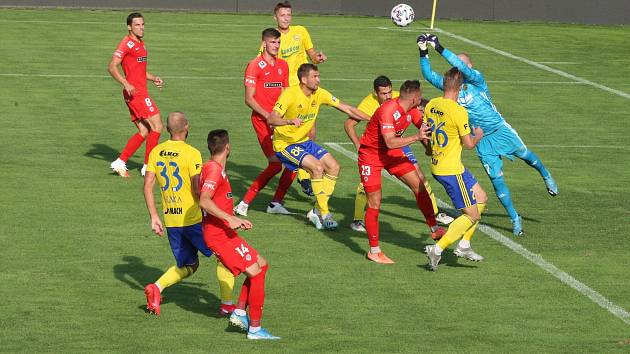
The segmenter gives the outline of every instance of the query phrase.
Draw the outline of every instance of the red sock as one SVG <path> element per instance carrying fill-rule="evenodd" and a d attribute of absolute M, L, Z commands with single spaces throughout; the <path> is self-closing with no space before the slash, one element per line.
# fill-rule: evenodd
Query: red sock
<path fill-rule="evenodd" d="M 367 233 L 370 247 L 379 247 L 379 224 L 378 220 L 379 214 L 379 209 L 372 208 L 368 207 L 365 214 L 365 226 Z"/>
<path fill-rule="evenodd" d="M 272 201 L 280 203 L 282 202 L 286 194 L 297 174 L 297 172 L 289 169 L 285 168 L 280 178 L 279 184 L 273 197 Z"/>
<path fill-rule="evenodd" d="M 131 136 L 122 152 L 119 158 L 126 163 L 128 160 L 138 149 L 141 146 L 145 139 L 140 133 L 137 133 Z"/>
<path fill-rule="evenodd" d="M 433 209 L 432 202 L 428 193 L 422 185 L 422 188 L 416 197 L 417 206 L 420 210 L 424 216 L 427 223 L 430 227 L 437 226 Z"/>
<path fill-rule="evenodd" d="M 249 325 L 255 327 L 260 326 L 263 308 L 265 293 L 265 278 L 268 267 L 268 265 L 264 265 L 260 273 L 250 279 L 251 282 L 248 300 L 249 310 Z"/>
<path fill-rule="evenodd" d="M 258 192 L 266 186 L 270 180 L 272 178 L 282 170 L 282 164 L 279 162 L 270 162 L 266 168 L 259 174 L 247 191 L 243 198 L 243 201 L 248 204 L 250 204 L 256 196 Z"/>
<path fill-rule="evenodd" d="M 160 133 L 161 132 L 154 131 L 150 131 L 146 139 L 144 164 L 148 164 L 149 155 L 153 148 L 159 143 Z"/>
<path fill-rule="evenodd" d="M 238 309 L 245 310 L 247 305 L 247 301 L 249 294 L 249 288 L 251 287 L 250 282 L 250 278 L 246 278 L 243 283 L 239 297 L 236 307 Z"/>

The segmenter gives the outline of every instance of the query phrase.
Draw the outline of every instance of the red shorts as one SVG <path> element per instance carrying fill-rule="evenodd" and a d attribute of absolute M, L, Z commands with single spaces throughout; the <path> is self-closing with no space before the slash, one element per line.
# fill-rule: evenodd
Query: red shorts
<path fill-rule="evenodd" d="M 399 149 L 389 150 L 385 153 L 379 153 L 375 150 L 367 148 L 360 148 L 359 151 L 358 163 L 359 173 L 361 177 L 361 181 L 366 192 L 374 192 L 381 189 L 381 172 L 384 167 L 390 175 L 400 178 L 406 174 L 416 170 L 415 166 L 408 159 Z"/>
<path fill-rule="evenodd" d="M 209 235 L 204 232 L 204 238 L 208 246 L 224 266 L 230 270 L 235 277 L 242 273 L 250 266 L 254 264 L 258 261 L 258 252 L 243 239 L 238 236 L 228 237 L 225 235 Z M 218 241 L 213 240 L 218 239 Z"/>
<path fill-rule="evenodd" d="M 129 109 L 132 121 L 136 122 L 140 120 L 146 119 L 157 114 L 159 114 L 159 110 L 152 99 L 145 93 L 137 93 L 130 97 L 127 92 L 123 90 L 124 99 Z"/>
<path fill-rule="evenodd" d="M 274 153 L 272 142 L 273 128 L 270 127 L 267 122 L 263 117 L 253 111 L 251 117 L 252 124 L 257 135 L 258 140 L 261 148 L 265 156 L 268 157 L 274 155 L 275 157 L 275 151 Z"/>

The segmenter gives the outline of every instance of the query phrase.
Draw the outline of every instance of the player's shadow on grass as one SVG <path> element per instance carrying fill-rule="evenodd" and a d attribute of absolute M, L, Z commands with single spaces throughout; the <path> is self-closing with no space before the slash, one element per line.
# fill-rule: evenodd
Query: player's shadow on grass
<path fill-rule="evenodd" d="M 174 303 L 184 310 L 212 317 L 219 317 L 218 312 L 220 301 L 215 295 L 203 289 L 208 284 L 186 281 L 184 281 L 174 285 L 165 290 L 162 294 L 162 304 Z M 146 304 L 143 290 L 145 285 L 154 282 L 163 274 L 165 270 L 160 269 L 146 265 L 141 258 L 134 256 L 126 256 L 122 259 L 125 263 L 118 264 L 113 267 L 113 271 L 115 278 L 126 284 L 131 288 L 138 291 L 138 301 L 142 301 L 142 305 L 137 306 L 139 310 L 146 311 Z"/>
<path fill-rule="evenodd" d="M 100 160 L 106 161 L 109 163 L 115 160 L 119 157 L 120 153 L 115 149 L 107 145 L 103 144 L 92 144 L 91 149 L 86 152 L 84 156 Z M 142 164 L 137 163 L 130 160 L 127 163 L 128 170 L 138 169 L 142 167 Z M 144 151 L 141 147 L 141 152 L 144 153 Z"/>
<path fill-rule="evenodd" d="M 240 201 L 254 180 L 267 166 L 266 160 L 263 161 L 263 165 L 257 165 L 241 164 L 230 159 L 227 164 L 227 168 L 232 188 L 232 191 L 235 196 L 235 204 Z M 282 171 L 272 178 L 264 189 L 259 192 L 254 202 L 255 203 L 264 203 L 265 207 L 270 202 L 278 184 Z M 301 188 L 295 179 L 291 186 L 288 190 L 286 199 L 288 197 L 298 200 L 302 200 L 310 198 L 301 192 Z"/>

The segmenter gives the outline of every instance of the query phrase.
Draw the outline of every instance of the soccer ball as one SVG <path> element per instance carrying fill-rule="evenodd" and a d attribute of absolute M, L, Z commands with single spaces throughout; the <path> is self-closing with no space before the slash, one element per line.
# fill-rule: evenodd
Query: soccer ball
<path fill-rule="evenodd" d="M 394 24 L 400 27 L 404 27 L 407 26 L 413 22 L 415 17 L 414 11 L 410 5 L 404 4 L 398 4 L 392 8 L 391 13 L 391 18 Z"/>

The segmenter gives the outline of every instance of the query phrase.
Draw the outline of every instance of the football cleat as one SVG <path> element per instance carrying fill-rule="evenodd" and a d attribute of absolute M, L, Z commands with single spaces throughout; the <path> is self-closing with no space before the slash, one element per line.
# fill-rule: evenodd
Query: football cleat
<path fill-rule="evenodd" d="M 458 245 L 454 251 L 454 254 L 459 257 L 467 259 L 472 261 L 479 262 L 484 260 L 484 257 L 475 252 L 472 248 L 472 247 L 467 248 L 463 248 L 459 246 Z"/>
<path fill-rule="evenodd" d="M 144 176 L 146 175 L 147 165 L 145 164 L 144 163 L 143 168 L 142 166 L 140 173 L 141 171 L 141 176 L 145 177 Z"/>
<path fill-rule="evenodd" d="M 544 180 L 548 193 L 552 196 L 557 196 L 558 194 L 558 188 L 556 183 L 554 179 L 553 179 L 550 174 L 549 176 L 545 177 Z"/>
<path fill-rule="evenodd" d="M 368 252 L 366 256 L 367 259 L 377 263 L 384 264 L 394 264 L 395 262 L 388 257 L 383 253 L 382 252 L 376 253 L 374 253 Z"/>
<path fill-rule="evenodd" d="M 121 177 L 125 178 L 129 178 L 129 173 L 126 166 L 126 163 L 120 159 L 116 160 L 110 164 L 110 168 Z"/>
<path fill-rule="evenodd" d="M 319 230 L 323 229 L 323 226 L 322 221 L 320 217 L 315 209 L 311 209 L 306 215 L 309 221 Z"/>
<path fill-rule="evenodd" d="M 333 218 L 332 214 L 330 213 L 328 213 L 328 214 L 322 217 L 322 223 L 324 228 L 328 230 L 336 230 L 338 226 L 338 224 Z"/>
<path fill-rule="evenodd" d="M 234 213 L 243 216 L 247 216 L 248 210 L 248 204 L 247 204 L 242 201 L 233 209 Z"/>
<path fill-rule="evenodd" d="M 365 224 L 363 220 L 355 220 L 350 224 L 350 228 L 354 231 L 361 232 L 365 233 L 366 231 Z"/>
<path fill-rule="evenodd" d="M 156 315 L 160 315 L 160 307 L 161 297 L 159 288 L 153 283 L 148 285 L 144 289 L 145 294 L 147 302 L 147 308 L 148 312 Z"/>
<path fill-rule="evenodd" d="M 234 312 L 233 311 L 229 318 L 229 325 L 231 325 L 239 328 L 246 331 L 248 330 L 249 324 L 248 318 L 245 314 L 244 316 L 238 315 Z"/>
<path fill-rule="evenodd" d="M 291 215 L 291 211 L 290 213 L 281 203 L 275 202 L 271 202 L 268 206 L 266 212 L 270 214 L 272 214 Z"/>
<path fill-rule="evenodd" d="M 440 227 L 438 227 L 435 231 L 431 232 L 431 238 L 435 241 L 437 241 L 443 237 L 446 232 L 446 231 L 444 228 Z"/>
<path fill-rule="evenodd" d="M 277 340 L 281 339 L 280 337 L 274 336 L 268 332 L 268 331 L 261 327 L 258 331 L 254 332 L 249 332 L 248 330 L 247 338 L 253 340 Z"/>
<path fill-rule="evenodd" d="M 218 312 L 219 316 L 227 316 L 232 314 L 236 307 L 235 305 L 231 304 L 223 304 L 223 302 L 220 306 L 220 307 Z"/>
<path fill-rule="evenodd" d="M 442 212 L 435 215 L 435 217 L 437 222 L 443 225 L 448 225 L 455 220 L 453 218 L 445 213 Z"/>
<path fill-rule="evenodd" d="M 522 217 L 519 215 L 518 214 L 516 218 L 511 220 L 511 222 L 513 226 L 513 234 L 516 236 L 524 236 L 524 232 L 522 226 Z"/>
<path fill-rule="evenodd" d="M 311 180 L 309 179 L 301 179 L 303 180 L 298 179 L 298 182 L 302 188 L 302 192 L 307 195 L 310 196 L 314 196 L 314 194 L 312 188 Z"/>
<path fill-rule="evenodd" d="M 435 252 L 435 245 L 429 245 L 425 247 L 425 253 L 429 261 L 429 266 L 432 271 L 437 271 L 438 266 L 439 262 L 441 259 L 441 255 L 437 255 Z"/>

